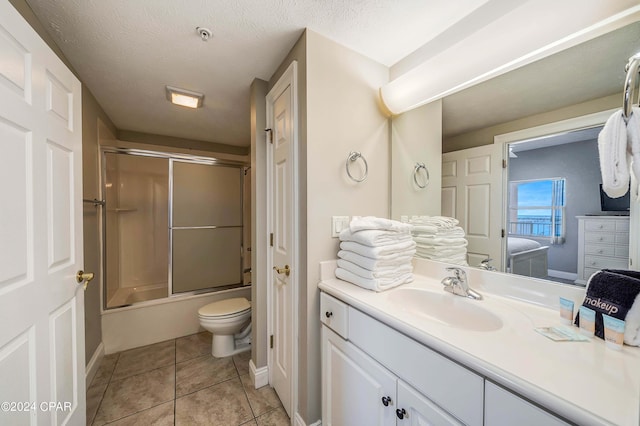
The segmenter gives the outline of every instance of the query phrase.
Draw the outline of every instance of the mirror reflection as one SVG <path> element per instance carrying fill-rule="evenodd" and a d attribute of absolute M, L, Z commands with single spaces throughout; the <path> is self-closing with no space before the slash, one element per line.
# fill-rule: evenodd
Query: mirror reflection
<path fill-rule="evenodd" d="M 601 203 L 597 134 L 611 110 L 621 107 L 627 58 L 640 51 L 640 22 L 630 25 L 450 96 L 442 100 L 442 186 L 441 215 L 457 217 L 468 235 L 468 265 L 477 266 L 489 257 L 496 270 L 583 286 L 591 271 L 606 268 L 627 268 L 629 255 L 629 206 L 613 207 Z M 452 175 L 475 164 L 477 176 L 463 183 L 452 183 Z M 576 120 L 575 127 L 554 131 L 554 123 Z M 392 210 L 401 211 L 401 207 L 392 204 Z M 540 133 L 526 130 L 544 128 Z M 497 169 L 499 176 L 489 175 Z M 502 172 L 502 159 L 507 169 Z M 584 121 L 579 117 L 592 117 Z"/>

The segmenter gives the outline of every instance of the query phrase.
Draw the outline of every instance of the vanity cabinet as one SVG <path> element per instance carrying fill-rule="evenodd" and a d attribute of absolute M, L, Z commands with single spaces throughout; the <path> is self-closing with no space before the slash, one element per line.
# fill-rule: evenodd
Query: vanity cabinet
<path fill-rule="evenodd" d="M 592 274 L 604 268 L 615 269 L 628 269 L 629 255 L 629 216 L 576 216 L 579 222 L 578 235 L 578 263 L 576 284 L 584 285 Z"/>
<path fill-rule="evenodd" d="M 449 425 L 482 425 L 483 407 L 483 378 L 355 309 L 322 292 L 321 301 L 323 382 L 322 388 L 323 425 L 422 425 L 426 424 Z M 340 335 L 333 330 L 340 330 L 345 323 L 348 329 Z"/>
<path fill-rule="evenodd" d="M 353 425 L 381 426 L 392 425 L 463 425 L 476 426 L 541 425 L 558 426 L 567 424 L 559 418 L 513 393 L 495 384 L 469 369 L 453 361 L 372 317 L 323 292 L 321 296 L 322 350 L 322 425 L 346 426 Z"/>

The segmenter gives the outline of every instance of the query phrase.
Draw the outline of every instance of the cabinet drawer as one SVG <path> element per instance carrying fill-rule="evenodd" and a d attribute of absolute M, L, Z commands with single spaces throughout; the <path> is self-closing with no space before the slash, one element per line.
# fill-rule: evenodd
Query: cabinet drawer
<path fill-rule="evenodd" d="M 615 241 L 616 245 L 628 245 L 629 243 L 629 233 L 616 233 L 615 236 Z"/>
<path fill-rule="evenodd" d="M 545 425 L 546 426 L 560 426 L 568 424 L 544 410 L 532 404 L 512 393 L 486 380 L 485 395 L 485 426 L 504 426 L 508 425 L 531 426 Z"/>
<path fill-rule="evenodd" d="M 401 379 L 460 421 L 470 426 L 482 426 L 484 382 L 482 377 L 389 327 L 355 309 L 349 307 L 349 339 L 357 346 L 384 365 Z"/>
<path fill-rule="evenodd" d="M 616 240 L 616 233 L 592 232 L 585 232 L 585 242 L 590 243 L 595 243 L 614 244 Z"/>
<path fill-rule="evenodd" d="M 611 269 L 626 269 L 628 266 L 628 259 L 623 259 L 611 257 L 612 258 L 591 255 L 587 255 L 585 258 L 585 262 L 584 264 L 585 268 L 604 269 L 604 268 Z"/>
<path fill-rule="evenodd" d="M 348 306 L 344 303 L 329 295 L 323 292 L 320 294 L 320 318 L 321 322 L 333 330 L 342 337 L 346 339 L 348 338 Z"/>
<path fill-rule="evenodd" d="M 627 246 L 616 246 L 614 256 L 617 257 L 628 259 L 629 255 L 629 247 Z"/>
<path fill-rule="evenodd" d="M 620 220 L 616 221 L 616 231 L 621 232 L 628 232 L 629 230 L 629 223 L 630 223 L 628 219 L 624 220 Z"/>
<path fill-rule="evenodd" d="M 606 220 L 590 220 L 585 222 L 585 231 L 599 231 L 616 232 L 616 224 L 614 221 Z"/>
<path fill-rule="evenodd" d="M 615 246 L 609 245 L 599 245 L 593 244 L 585 246 L 585 254 L 591 255 L 595 255 L 614 256 L 615 254 Z"/>

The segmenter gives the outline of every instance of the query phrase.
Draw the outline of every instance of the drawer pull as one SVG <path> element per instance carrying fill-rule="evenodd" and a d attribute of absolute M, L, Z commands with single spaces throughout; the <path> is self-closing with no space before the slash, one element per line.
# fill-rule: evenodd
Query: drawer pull
<path fill-rule="evenodd" d="M 392 405 L 392 401 L 391 397 L 385 396 L 382 397 L 382 402 L 385 407 L 390 405 L 391 403 Z"/>
<path fill-rule="evenodd" d="M 407 414 L 405 409 L 397 409 L 396 412 L 397 417 L 402 420 L 406 415 Z"/>
<path fill-rule="evenodd" d="M 605 251 L 601 249 L 597 251 L 599 252 L 597 253 L 601 254 Z"/>
<path fill-rule="evenodd" d="M 327 318 L 329 318 L 333 316 L 333 313 L 330 311 L 329 311 L 325 312 L 326 319 Z"/>
<path fill-rule="evenodd" d="M 599 237 L 599 241 L 603 241 L 605 239 L 603 237 Z"/>

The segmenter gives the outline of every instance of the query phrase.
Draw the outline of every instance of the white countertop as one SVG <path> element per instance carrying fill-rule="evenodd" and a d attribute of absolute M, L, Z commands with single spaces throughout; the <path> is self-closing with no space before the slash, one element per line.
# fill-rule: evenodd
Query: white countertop
<path fill-rule="evenodd" d="M 640 348 L 625 346 L 621 352 L 606 348 L 603 340 L 594 338 L 587 342 L 555 342 L 533 330 L 537 327 L 561 325 L 558 310 L 497 295 L 489 291 L 488 281 L 519 281 L 518 285 L 539 287 L 545 284 L 540 280 L 523 279 L 503 274 L 469 271 L 471 287 L 482 293 L 484 300 L 475 301 L 444 292 L 439 280 L 447 275 L 415 275 L 414 282 L 397 288 L 412 288 L 441 292 L 454 299 L 453 303 L 477 304 L 500 318 L 503 327 L 493 331 L 478 331 L 452 326 L 435 320 L 427 315 L 415 315 L 392 301 L 395 289 L 376 293 L 337 279 L 331 273 L 334 263 L 323 262 L 320 289 L 486 377 L 543 406 L 561 416 L 580 425 L 595 424 L 640 425 Z M 419 264 L 414 272 L 433 272 L 433 267 Z M 561 293 L 574 290 L 563 288 L 568 286 L 555 286 Z M 479 282 L 475 286 L 473 277 Z"/>

